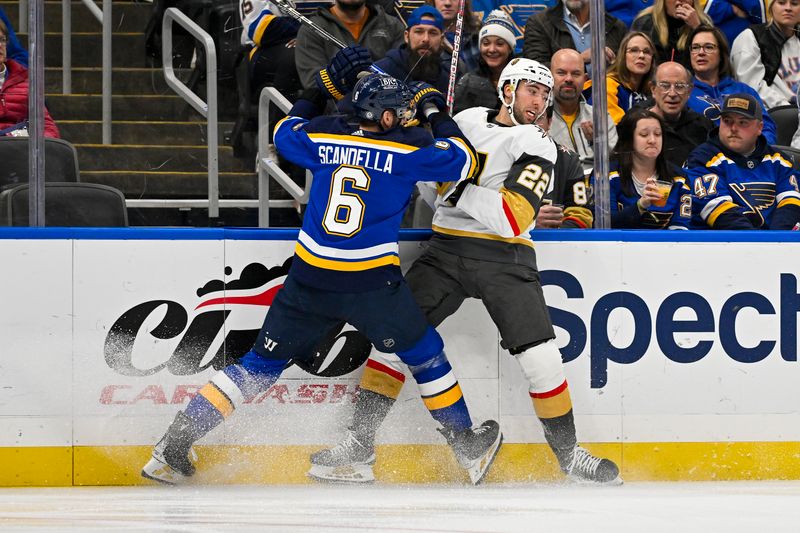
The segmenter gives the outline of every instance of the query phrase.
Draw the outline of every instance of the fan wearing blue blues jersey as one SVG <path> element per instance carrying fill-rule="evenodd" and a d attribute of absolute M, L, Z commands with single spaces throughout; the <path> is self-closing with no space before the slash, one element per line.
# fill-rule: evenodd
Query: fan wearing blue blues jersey
<path fill-rule="evenodd" d="M 774 147 L 768 144 L 763 132 L 762 106 L 750 93 L 736 93 L 726 96 L 723 104 L 719 128 L 712 131 L 707 142 L 697 147 L 689 156 L 687 173 L 693 193 L 693 225 L 703 229 L 756 229 L 791 230 L 800 220 L 800 193 L 798 189 L 798 174 L 787 159 Z"/>
<path fill-rule="evenodd" d="M 628 111 L 617 126 L 618 140 L 611 154 L 609 176 L 611 227 L 626 229 L 689 229 L 692 205 L 692 197 L 681 170 L 668 163 L 663 152 L 663 122 L 661 117 L 651 110 L 637 107 Z"/>
<path fill-rule="evenodd" d="M 274 138 L 277 149 L 290 161 L 312 170 L 314 178 L 308 205 L 288 276 L 273 302 L 252 350 L 239 361 L 216 374 L 177 416 L 142 471 L 143 476 L 164 483 L 180 483 L 196 471 L 190 456 L 192 444 L 228 418 L 240 404 L 267 390 L 293 361 L 311 359 L 322 336 L 345 320 L 372 341 L 376 349 L 395 354 L 409 366 L 432 417 L 443 426 L 442 431 L 457 458 L 475 483 L 485 476 L 503 440 L 496 421 L 486 421 L 475 429 L 458 383 L 445 354 L 443 341 L 419 308 L 400 271 L 398 240 L 400 222 L 417 180 L 460 182 L 472 178 L 478 167 L 476 154 L 448 113 L 443 94 L 423 83 L 413 91 L 400 80 L 372 73 L 355 83 L 357 74 L 369 64 L 348 59 L 360 55 L 346 48 L 318 76 L 319 89 L 311 89 L 295 105 L 287 117 L 275 126 Z M 326 105 L 322 94 L 344 94 L 351 91 L 355 117 L 317 116 Z M 423 127 L 402 127 L 413 118 L 418 107 L 420 120 L 429 122 L 436 139 Z"/>

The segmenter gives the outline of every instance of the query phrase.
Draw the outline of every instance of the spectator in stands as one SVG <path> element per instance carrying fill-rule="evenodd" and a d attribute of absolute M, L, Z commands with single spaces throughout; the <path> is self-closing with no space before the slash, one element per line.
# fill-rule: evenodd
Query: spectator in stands
<path fill-rule="evenodd" d="M 694 85 L 688 104 L 690 108 L 710 119 L 715 125 L 719 127 L 720 113 L 723 100 L 726 95 L 734 93 L 750 93 L 762 105 L 764 125 L 764 134 L 769 143 L 774 143 L 776 138 L 776 128 L 755 89 L 744 83 L 734 80 L 728 43 L 723 34 L 718 28 L 702 25 L 692 32 L 690 39 L 691 67 L 695 78 Z"/>
<path fill-rule="evenodd" d="M 796 103 L 796 94 L 800 77 L 800 39 L 797 34 L 800 23 L 800 2 L 796 0 L 772 0 L 769 6 L 768 17 L 769 23 L 754 25 L 740 33 L 732 45 L 731 58 L 736 78 L 756 89 L 767 108 Z"/>
<path fill-rule="evenodd" d="M 387 14 L 379 5 L 367 5 L 365 0 L 335 0 L 332 7 L 321 7 L 310 20 L 347 45 L 358 44 L 369 50 L 373 60 L 384 57 L 388 51 L 402 42 L 404 26 L 401 20 L 394 16 Z M 315 78 L 318 72 L 326 66 L 339 49 L 337 45 L 323 38 L 307 26 L 302 26 L 298 33 L 295 55 L 296 66 L 303 88 L 315 87 Z"/>
<path fill-rule="evenodd" d="M 430 84 L 443 93 L 447 93 L 449 78 L 451 54 L 442 50 L 443 32 L 443 17 L 436 9 L 428 5 L 422 5 L 414 10 L 409 16 L 407 23 L 408 27 L 404 34 L 404 43 L 399 46 L 388 51 L 385 57 L 374 64 L 391 76 L 401 80 L 412 81 L 422 81 Z"/>
<path fill-rule="evenodd" d="M 605 11 L 623 22 L 627 28 L 630 28 L 633 21 L 641 11 L 649 7 L 653 4 L 653 0 L 607 0 L 605 3 Z"/>
<path fill-rule="evenodd" d="M 464 62 L 464 68 L 469 71 L 476 69 L 480 55 L 479 37 L 478 33 L 481 26 L 481 20 L 473 13 L 471 0 L 464 0 L 464 9 L 459 54 L 459 60 Z M 426 0 L 427 4 L 434 7 L 442 14 L 444 22 L 444 29 L 443 50 L 452 55 L 455 38 L 459 0 Z"/>
<path fill-rule="evenodd" d="M 28 136 L 28 104 L 29 86 L 28 69 L 17 61 L 7 57 L 7 48 L 9 41 L 9 32 L 5 23 L 0 20 L 0 136 Z M 44 133 L 45 137 L 60 138 L 59 130 L 45 107 L 45 116 Z"/>
<path fill-rule="evenodd" d="M 800 196 L 796 172 L 780 152 L 770 145 L 762 133 L 764 124 L 762 104 L 751 93 L 734 93 L 726 96 L 722 108 L 722 118 L 718 130 L 714 130 L 706 143 L 699 146 L 690 154 L 687 173 L 693 192 L 693 224 L 704 229 L 757 229 L 790 230 L 800 221 Z"/>
<path fill-rule="evenodd" d="M 585 64 L 590 64 L 592 55 L 589 14 L 589 0 L 558 0 L 557 4 L 546 10 L 531 16 L 526 22 L 522 56 L 539 62 L 549 67 L 552 55 L 558 50 L 564 48 L 572 48 L 580 52 Z M 627 31 L 625 24 L 607 13 L 605 17 L 606 41 L 605 57 L 608 63 L 614 62 L 616 52 Z"/>
<path fill-rule="evenodd" d="M 654 105 L 649 109 L 662 118 L 662 151 L 668 162 L 678 166 L 683 166 L 690 152 L 697 146 L 705 142 L 710 131 L 714 128 L 714 124 L 707 118 L 687 107 L 688 100 L 693 87 L 691 74 L 684 66 L 676 62 L 665 62 L 657 67 L 652 85 Z"/>
<path fill-rule="evenodd" d="M 554 53 L 551 60 L 551 70 L 554 80 L 553 94 L 554 98 L 554 116 L 549 130 L 551 136 L 557 143 L 573 150 L 578 154 L 585 171 L 590 172 L 594 164 L 593 135 L 594 130 L 592 106 L 587 103 L 581 92 L 587 79 L 580 54 L 574 49 L 564 48 Z M 618 140 L 614 121 L 609 114 L 607 119 L 608 145 L 612 148 Z"/>
<path fill-rule="evenodd" d="M 6 53 L 8 58 L 16 61 L 27 68 L 29 57 L 27 50 L 23 47 L 18 39 L 10 21 L 1 6 L 0 9 L 0 19 L 4 24 L 6 29 L 8 42 Z"/>
<path fill-rule="evenodd" d="M 584 229 L 591 228 L 593 224 L 593 207 L 590 189 L 587 176 L 584 174 L 579 155 L 556 141 L 557 155 L 551 179 L 535 222 L 535 229 Z M 549 132 L 554 114 L 553 106 L 548 106 L 536 122 L 545 132 Z"/>
<path fill-rule="evenodd" d="M 760 24 L 766 22 L 765 0 L 707 0 L 705 4 L 705 12 L 711 19 L 714 26 L 720 29 L 725 36 L 728 43 L 733 43 L 737 36 L 752 24 Z"/>
<path fill-rule="evenodd" d="M 300 23 L 293 18 L 280 15 L 279 9 L 269 1 L 261 0 L 240 0 L 240 14 L 243 26 L 241 40 L 242 46 L 252 46 L 249 56 L 249 72 L 253 94 L 259 94 L 261 88 L 268 85 L 276 87 L 280 92 L 292 100 L 292 96 L 301 87 L 295 65 L 295 43 Z"/>
<path fill-rule="evenodd" d="M 655 0 L 654 4 L 640 13 L 633 22 L 631 29 L 635 31 L 641 31 L 649 35 L 655 46 L 656 53 L 655 58 L 656 63 L 668 61 L 674 61 L 689 66 L 688 38 L 692 30 L 702 24 L 712 25 L 710 19 L 702 10 L 700 6 L 700 0 Z"/>
<path fill-rule="evenodd" d="M 647 100 L 650 95 L 650 79 L 654 70 L 654 44 L 647 35 L 641 32 L 630 32 L 625 37 L 620 45 L 615 62 L 609 70 L 606 80 L 608 111 L 615 124 L 619 123 L 626 111 L 638 104 Z M 584 95 L 589 103 L 592 104 L 591 93 L 591 79 L 584 86 Z"/>
<path fill-rule="evenodd" d="M 454 104 L 454 113 L 473 107 L 486 107 L 499 110 L 500 103 L 497 87 L 500 74 L 504 68 L 513 57 L 514 48 L 516 43 L 511 19 L 506 13 L 500 10 L 494 10 L 487 17 L 479 32 L 480 54 L 477 68 L 469 72 L 459 79 L 455 89 Z"/>
<path fill-rule="evenodd" d="M 669 164 L 662 151 L 662 140 L 663 122 L 660 116 L 645 108 L 638 107 L 629 111 L 622 119 L 617 127 L 619 139 L 611 154 L 609 179 L 611 223 L 611 228 L 648 229 L 688 229 L 691 217 L 691 194 L 680 169 Z"/>

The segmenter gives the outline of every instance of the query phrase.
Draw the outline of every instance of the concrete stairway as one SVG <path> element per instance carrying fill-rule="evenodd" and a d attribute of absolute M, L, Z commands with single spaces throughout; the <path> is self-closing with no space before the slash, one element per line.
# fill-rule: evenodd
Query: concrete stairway
<path fill-rule="evenodd" d="M 61 1 L 45 1 L 46 103 L 64 138 L 75 144 L 78 152 L 82 181 L 109 185 L 120 188 L 128 199 L 201 199 L 207 197 L 207 125 L 204 119 L 165 85 L 162 69 L 149 67 L 146 60 L 144 30 L 152 11 L 152 4 L 116 0 L 113 5 L 113 60 L 112 145 L 101 145 L 101 125 L 102 27 L 81 2 L 72 3 L 72 53 L 73 75 L 71 95 L 61 95 L 62 83 Z M 224 145 L 224 132 L 229 131 L 235 118 L 235 105 L 229 105 L 232 96 L 235 103 L 235 88 L 219 97 L 224 100 L 219 118 L 219 196 L 224 199 L 257 199 L 257 179 L 253 171 L 254 161 L 245 161 L 235 158 L 230 147 Z M 130 225 L 208 225 L 207 209 L 129 208 Z M 257 226 L 256 209 L 221 208 L 220 223 L 227 225 Z M 18 2 L 0 1 L 1 5 L 14 24 L 18 19 Z M 184 69 L 179 75 L 186 80 L 191 73 Z M 21 34 L 20 39 L 27 43 L 27 35 Z M 278 213 L 278 220 L 287 218 Z"/>

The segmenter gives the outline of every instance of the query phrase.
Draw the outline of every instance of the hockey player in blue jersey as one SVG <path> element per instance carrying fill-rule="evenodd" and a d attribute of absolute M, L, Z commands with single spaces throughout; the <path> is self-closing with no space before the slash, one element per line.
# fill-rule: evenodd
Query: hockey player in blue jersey
<path fill-rule="evenodd" d="M 798 189 L 798 174 L 787 159 L 774 147 L 768 144 L 763 134 L 762 107 L 750 93 L 729 94 L 724 101 L 719 128 L 712 131 L 707 142 L 697 147 L 689 156 L 687 173 L 693 195 L 693 226 L 702 229 L 757 229 L 790 230 L 800 221 L 800 193 Z"/>
<path fill-rule="evenodd" d="M 176 417 L 143 469 L 142 476 L 166 483 L 180 483 L 196 471 L 190 456 L 192 444 L 228 418 L 240 404 L 269 388 L 292 361 L 310 358 L 323 335 L 342 321 L 347 321 L 365 335 L 378 350 L 395 353 L 410 367 L 425 403 L 459 461 L 476 483 L 486 475 L 503 439 L 496 421 L 487 421 L 474 429 L 460 388 L 443 349 L 443 341 L 419 309 L 401 273 L 398 252 L 399 225 L 417 180 L 460 182 L 472 178 L 477 169 L 477 157 L 454 121 L 447 114 L 443 94 L 428 85 L 420 84 L 415 92 L 395 78 L 371 73 L 352 86 L 365 64 L 351 59 L 360 55 L 347 47 L 319 75 L 319 87 L 330 95 L 351 93 L 356 117 L 315 117 L 325 105 L 318 89 L 310 89 L 274 129 L 275 146 L 288 160 L 312 170 L 314 177 L 308 206 L 295 250 L 295 257 L 283 287 L 274 300 L 253 348 L 238 362 L 217 373 Z M 414 117 L 416 109 L 421 120 L 429 122 L 437 139 L 421 127 L 402 127 Z"/>

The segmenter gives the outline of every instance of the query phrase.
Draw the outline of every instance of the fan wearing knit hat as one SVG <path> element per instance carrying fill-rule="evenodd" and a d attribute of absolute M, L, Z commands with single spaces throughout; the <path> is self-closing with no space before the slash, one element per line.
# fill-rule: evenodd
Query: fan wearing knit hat
<path fill-rule="evenodd" d="M 480 55 L 477 68 L 463 76 L 459 81 L 455 89 L 454 108 L 454 113 L 473 107 L 499 108 L 499 101 L 497 95 L 497 83 L 503 69 L 514 56 L 516 41 L 513 29 L 513 24 L 509 16 L 503 10 L 492 10 L 486 18 L 479 32 Z"/>

